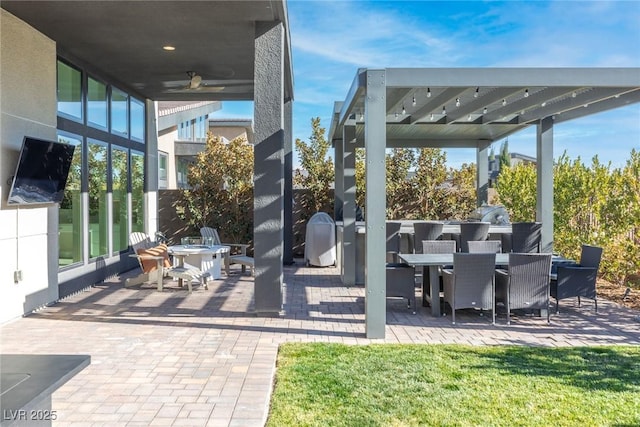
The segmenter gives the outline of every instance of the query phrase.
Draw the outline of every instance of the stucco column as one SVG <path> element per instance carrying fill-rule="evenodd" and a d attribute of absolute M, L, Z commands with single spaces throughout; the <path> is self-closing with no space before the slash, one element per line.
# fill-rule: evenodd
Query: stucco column
<path fill-rule="evenodd" d="M 343 174 L 343 225 L 344 223 L 343 236 L 343 284 L 350 287 L 356 283 L 356 240 L 355 227 L 356 213 L 355 194 L 356 190 L 355 183 L 355 148 L 352 142 L 355 138 L 355 126 L 347 126 L 345 125 L 343 129 Z"/>
<path fill-rule="evenodd" d="M 386 136 L 386 75 L 384 70 L 366 70 L 365 124 L 366 188 L 365 210 L 366 228 L 365 261 L 365 325 L 367 338 L 385 338 L 386 310 L 386 178 L 385 158 Z"/>
<path fill-rule="evenodd" d="M 553 189 L 554 185 L 553 170 L 553 120 L 550 116 L 541 120 L 537 125 L 537 139 L 536 143 L 537 153 L 537 189 L 536 220 L 542 222 L 541 239 L 541 252 L 552 252 L 553 248 L 554 210 L 554 200 Z"/>
<path fill-rule="evenodd" d="M 145 102 L 145 121 L 146 125 L 145 130 L 146 141 L 145 146 L 146 150 L 145 155 L 145 208 L 146 222 L 145 229 L 151 238 L 155 240 L 155 234 L 159 228 L 158 195 L 158 138 L 156 102 L 148 99 Z"/>
<path fill-rule="evenodd" d="M 258 315 L 275 315 L 280 313 L 282 307 L 284 202 L 284 166 L 285 146 L 284 113 L 284 28 L 281 23 L 257 23 L 255 38 L 255 76 L 254 115 L 255 123 L 254 172 L 254 250 L 255 276 L 254 280 L 255 310 Z"/>
<path fill-rule="evenodd" d="M 478 142 L 476 154 L 477 158 L 476 162 L 477 166 L 477 206 L 480 206 L 484 203 L 488 203 L 489 174 L 488 165 L 488 159 L 490 143 L 485 141 Z"/>
<path fill-rule="evenodd" d="M 294 263 L 293 246 L 293 174 L 292 159 L 293 153 L 292 130 L 292 100 L 287 100 L 284 104 L 284 130 L 285 134 L 284 143 L 284 199 L 284 246 L 283 261 L 286 266 Z"/>

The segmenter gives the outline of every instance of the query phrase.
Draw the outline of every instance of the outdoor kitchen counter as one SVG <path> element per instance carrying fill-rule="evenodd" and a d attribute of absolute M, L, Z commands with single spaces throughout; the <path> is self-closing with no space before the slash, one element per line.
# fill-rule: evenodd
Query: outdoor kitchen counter
<path fill-rule="evenodd" d="M 63 421 L 59 419 L 55 409 L 51 409 L 51 397 L 52 393 L 83 369 L 90 364 L 90 355 L 46 355 L 8 354 L 0 356 L 0 385 L 1 395 L 0 402 L 2 418 L 0 420 L 0 426 L 50 426 L 54 420 Z"/>

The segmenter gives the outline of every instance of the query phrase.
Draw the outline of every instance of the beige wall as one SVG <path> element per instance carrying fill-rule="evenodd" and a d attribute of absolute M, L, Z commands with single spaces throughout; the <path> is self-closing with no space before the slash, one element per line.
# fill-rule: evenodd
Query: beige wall
<path fill-rule="evenodd" d="M 0 175 L 0 259 L 2 263 L 0 270 L 0 322 L 4 322 L 58 299 L 57 259 L 58 235 L 58 213 L 57 204 L 50 207 L 8 207 L 6 203 L 10 186 L 6 182 L 14 173 L 24 135 L 56 140 L 56 46 L 54 42 L 4 10 L 0 9 Z M 15 270 L 22 270 L 23 280 L 14 284 Z"/>

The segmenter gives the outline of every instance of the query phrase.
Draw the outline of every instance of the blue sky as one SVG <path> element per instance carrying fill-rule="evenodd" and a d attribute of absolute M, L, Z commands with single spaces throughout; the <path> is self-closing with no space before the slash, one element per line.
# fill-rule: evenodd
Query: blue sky
<path fill-rule="evenodd" d="M 328 130 L 334 102 L 344 100 L 358 68 L 365 67 L 389 68 L 394 67 L 640 67 L 640 0 L 597 1 L 390 1 L 355 0 L 332 1 L 288 0 L 294 72 L 295 96 L 293 111 L 293 137 L 308 141 L 311 134 L 311 117 L 320 117 L 322 125 Z M 565 150 L 571 159 L 580 156 L 587 164 L 596 153 L 602 163 L 611 161 L 613 167 L 622 167 L 632 148 L 640 151 L 640 104 L 556 125 L 554 129 L 554 155 L 557 159 Z M 509 137 L 509 151 L 535 156 L 535 127 Z M 223 109 L 214 117 L 252 117 L 252 103 L 223 102 Z M 447 150 L 448 165 L 455 167 L 475 161 L 475 151 L 467 149 Z M 494 149 L 498 152 L 502 141 L 496 141 Z"/>

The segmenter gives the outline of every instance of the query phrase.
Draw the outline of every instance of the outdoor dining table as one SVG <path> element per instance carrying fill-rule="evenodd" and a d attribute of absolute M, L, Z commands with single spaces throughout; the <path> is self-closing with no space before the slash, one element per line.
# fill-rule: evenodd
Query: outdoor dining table
<path fill-rule="evenodd" d="M 439 299 L 440 291 L 439 268 L 449 265 L 453 265 L 454 253 L 442 254 L 397 254 L 403 262 L 414 267 L 429 267 L 430 289 L 428 293 L 424 279 L 422 289 L 423 303 L 423 307 L 430 303 L 431 307 L 431 314 L 437 317 L 441 316 L 440 303 Z M 508 265 L 509 261 L 509 253 L 496 253 L 495 265 Z"/>
<path fill-rule="evenodd" d="M 208 273 L 212 279 L 217 279 L 221 277 L 222 256 L 230 250 L 229 246 L 217 245 L 177 245 L 168 247 L 168 252 L 176 258 L 176 265 L 179 267 L 190 266 L 199 270 L 203 273 Z"/>
<path fill-rule="evenodd" d="M 431 311 L 432 315 L 437 317 L 441 316 L 440 303 L 439 299 L 440 291 L 439 268 L 449 265 L 453 265 L 453 253 L 441 254 L 401 254 L 397 256 L 405 263 L 414 267 L 429 267 L 430 288 L 428 293 L 427 291 L 425 281 L 422 281 L 422 292 L 423 306 L 431 305 Z M 509 263 L 509 253 L 496 253 L 495 266 L 507 266 Z M 552 265 L 568 264 L 575 263 L 575 261 L 570 260 L 560 255 L 554 254 L 552 257 Z M 553 279 L 554 274 L 550 274 Z"/>

